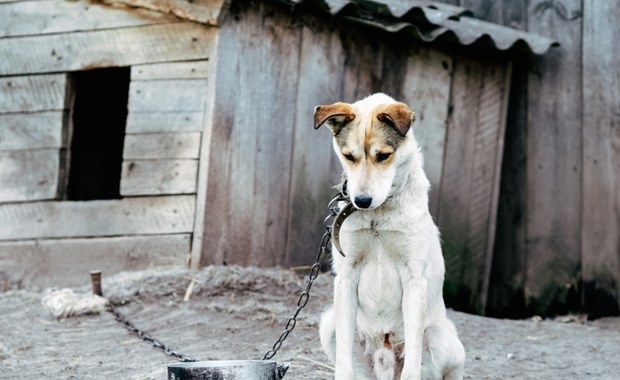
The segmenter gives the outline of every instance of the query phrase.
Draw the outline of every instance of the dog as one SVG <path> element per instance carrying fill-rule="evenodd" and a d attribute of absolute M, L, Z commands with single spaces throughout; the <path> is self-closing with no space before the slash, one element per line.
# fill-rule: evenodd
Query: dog
<path fill-rule="evenodd" d="M 328 105 L 320 105 L 314 108 L 314 129 L 326 125 L 333 134 L 333 147 L 342 165 L 348 197 L 357 210 L 343 221 L 339 237 L 344 257 L 333 250 L 334 305 L 322 314 L 320 326 L 320 339 L 323 350 L 335 365 L 335 380 L 390 379 L 463 379 L 465 352 L 454 325 L 447 317 L 442 292 L 445 271 L 438 229 L 429 213 L 428 204 L 429 182 L 423 170 L 423 158 L 411 128 L 415 121 L 415 113 L 406 105 L 382 93 L 376 93 L 352 104 L 340 102 Z"/>

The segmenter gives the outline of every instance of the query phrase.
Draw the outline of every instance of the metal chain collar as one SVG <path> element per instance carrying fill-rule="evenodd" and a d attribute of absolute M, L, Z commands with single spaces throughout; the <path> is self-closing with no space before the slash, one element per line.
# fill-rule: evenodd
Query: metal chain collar
<path fill-rule="evenodd" d="M 322 262 L 327 252 L 331 251 L 331 244 L 333 228 L 339 229 L 340 225 L 337 225 L 336 222 L 342 213 L 338 206 L 338 202 L 346 202 L 347 206 L 343 208 L 343 212 L 350 204 L 346 192 L 346 182 L 342 190 L 329 202 L 328 207 L 329 214 L 324 220 L 325 233 L 323 234 L 316 259 L 310 270 L 306 287 L 299 297 L 296 310 L 286 323 L 285 328 L 270 350 L 264 355 L 263 360 L 268 360 L 275 356 L 285 340 L 295 327 L 297 322 L 297 318 L 300 312 L 307 304 L 310 294 L 310 290 L 315 280 L 318 276 Z"/>

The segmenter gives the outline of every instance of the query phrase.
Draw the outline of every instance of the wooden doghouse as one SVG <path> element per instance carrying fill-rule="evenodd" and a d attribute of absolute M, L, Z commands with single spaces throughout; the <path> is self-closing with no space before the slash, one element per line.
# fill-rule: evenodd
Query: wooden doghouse
<path fill-rule="evenodd" d="M 553 44 L 551 40 L 473 19 L 464 8 L 429 2 L 402 2 L 304 1 L 209 1 L 110 0 L 111 5 L 128 4 L 138 8 L 56 0 L 0 3 L 0 19 L 19 15 L 0 31 L 0 54 L 10 58 L 0 62 L 0 85 L 2 89 L 0 150 L 0 259 L 11 274 L 41 284 L 75 277 L 85 269 L 100 265 L 112 272 L 141 266 L 191 263 L 191 267 L 222 263 L 265 266 L 295 266 L 312 264 L 322 231 L 325 207 L 341 174 L 327 132 L 312 129 L 312 109 L 317 104 L 356 100 L 379 90 L 411 105 L 419 117 L 414 130 L 424 149 L 426 170 L 432 184 L 431 212 L 442 229 L 447 267 L 446 297 L 453 306 L 480 312 L 484 310 L 490 269 L 512 54 L 542 54 Z M 128 87 L 126 123 L 119 134 L 123 147 L 119 158 L 118 185 L 101 199 L 99 190 L 89 190 L 89 162 L 78 154 L 80 130 L 89 129 L 88 109 L 102 111 L 106 99 L 118 97 Z M 101 94 L 97 87 L 116 83 L 118 95 Z M 103 148 L 104 141 L 92 135 L 91 150 Z M 85 160 L 83 174 L 72 173 Z M 75 195 L 81 187 L 86 187 L 86 196 Z M 80 111 L 81 99 L 91 104 Z"/>

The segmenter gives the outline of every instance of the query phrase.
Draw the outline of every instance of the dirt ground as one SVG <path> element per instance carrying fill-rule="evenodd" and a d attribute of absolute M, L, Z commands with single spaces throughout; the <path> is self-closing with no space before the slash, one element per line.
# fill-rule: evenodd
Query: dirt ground
<path fill-rule="evenodd" d="M 206 268 L 195 276 L 196 282 L 189 302 L 183 299 L 191 279 L 188 271 L 181 269 L 157 269 L 119 274 L 103 280 L 103 293 L 135 324 L 181 353 L 204 360 L 215 359 L 259 359 L 273 345 L 296 306 L 298 295 L 305 286 L 306 279 L 289 270 L 215 266 Z M 131 334 L 108 313 L 58 319 L 51 317 L 41 304 L 43 292 L 23 289 L 0 292 L 0 379 L 166 379 L 166 365 L 176 361 Z M 499 320 L 450 311 L 467 351 L 466 379 L 620 379 L 620 318 L 609 318 L 590 322 L 571 316 L 549 320 Z M 318 338 L 319 313 L 331 302 L 331 275 L 321 274 L 313 287 L 308 307 L 301 312 L 296 327 L 274 359 L 292 363 L 285 379 L 332 379 L 334 373 L 320 349 Z M 90 285 L 74 290 L 83 293 L 89 292 Z"/>

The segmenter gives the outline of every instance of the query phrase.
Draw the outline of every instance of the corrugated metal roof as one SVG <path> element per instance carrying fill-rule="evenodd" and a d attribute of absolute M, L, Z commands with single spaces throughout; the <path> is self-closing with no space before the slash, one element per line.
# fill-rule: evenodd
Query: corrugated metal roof
<path fill-rule="evenodd" d="M 395 33 L 405 33 L 427 42 L 440 41 L 455 42 L 466 46 L 475 45 L 487 46 L 501 51 L 514 50 L 523 50 L 536 54 L 543 54 L 554 46 L 559 46 L 558 42 L 552 39 L 506 27 L 474 18 L 472 13 L 465 8 L 433 1 L 415 0 L 384 0 L 380 1 L 358 0 L 273 0 L 293 6 L 301 5 L 327 12 L 334 16 L 343 18 Z"/>

